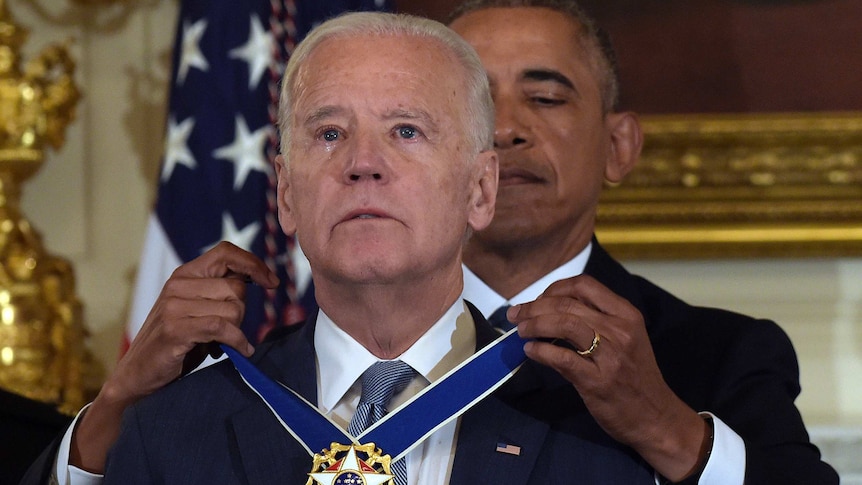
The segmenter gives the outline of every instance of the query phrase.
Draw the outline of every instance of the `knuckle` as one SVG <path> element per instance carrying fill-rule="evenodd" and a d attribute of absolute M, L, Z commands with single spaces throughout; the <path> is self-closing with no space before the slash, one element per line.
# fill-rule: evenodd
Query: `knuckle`
<path fill-rule="evenodd" d="M 577 318 L 569 314 L 564 315 L 558 315 L 556 321 L 556 325 L 560 328 L 560 332 L 570 340 L 575 334 L 580 324 Z"/>
<path fill-rule="evenodd" d="M 165 320 L 171 328 L 177 326 L 173 321 L 186 317 L 188 313 L 188 309 L 185 301 L 179 298 L 168 298 L 162 302 L 159 314 L 162 320 Z"/>
<path fill-rule="evenodd" d="M 556 312 L 562 314 L 575 314 L 577 309 L 578 303 L 576 299 L 564 297 L 555 299 L 553 307 Z"/>
<path fill-rule="evenodd" d="M 228 290 L 230 294 L 239 299 L 244 299 L 246 293 L 247 287 L 245 280 L 238 279 L 234 278 L 226 278 L 219 280 L 227 285 Z"/>
<path fill-rule="evenodd" d="M 214 248 L 213 247 L 214 251 L 221 253 L 232 250 L 233 247 L 235 247 L 233 244 L 227 241 L 221 240 L 223 241 L 218 242 Z"/>
<path fill-rule="evenodd" d="M 183 325 L 176 319 L 163 319 L 158 327 L 157 327 L 160 334 L 164 336 L 169 342 L 174 342 L 180 339 L 183 334 L 182 329 Z"/>
<path fill-rule="evenodd" d="M 180 276 L 181 268 L 174 270 L 174 271 L 169 279 L 164 283 L 162 294 L 168 295 L 177 294 L 182 287 L 181 281 L 182 276 Z"/>
<path fill-rule="evenodd" d="M 240 301 L 229 305 L 227 310 L 229 322 L 236 322 L 238 326 L 244 316 L 245 305 Z"/>
<path fill-rule="evenodd" d="M 226 324 L 225 320 L 218 316 L 209 316 L 196 319 L 195 324 L 197 328 L 197 332 L 200 336 L 202 340 L 211 341 L 217 336 L 221 334 Z"/>
<path fill-rule="evenodd" d="M 578 363 L 575 359 L 582 359 L 575 352 L 569 351 L 560 352 L 558 359 L 559 364 L 562 368 L 569 369 L 573 367 Z"/>
<path fill-rule="evenodd" d="M 631 349 L 635 347 L 636 343 L 635 337 L 629 332 L 619 332 L 614 338 L 616 345 L 620 347 L 622 352 L 627 352 Z"/>

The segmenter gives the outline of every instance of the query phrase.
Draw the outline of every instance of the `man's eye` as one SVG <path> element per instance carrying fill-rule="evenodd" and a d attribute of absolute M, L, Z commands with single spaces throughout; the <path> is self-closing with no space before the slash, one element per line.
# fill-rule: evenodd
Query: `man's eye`
<path fill-rule="evenodd" d="M 411 139 L 415 138 L 418 134 L 416 128 L 409 126 L 400 126 L 397 131 L 399 136 L 404 139 Z"/>
<path fill-rule="evenodd" d="M 330 142 L 334 141 L 338 139 L 340 135 L 338 131 L 334 129 L 327 129 L 322 133 L 322 137 L 325 141 Z"/>
<path fill-rule="evenodd" d="M 535 103 L 540 105 L 555 106 L 559 105 L 564 104 L 564 100 L 549 97 L 541 96 L 536 96 L 532 98 Z"/>

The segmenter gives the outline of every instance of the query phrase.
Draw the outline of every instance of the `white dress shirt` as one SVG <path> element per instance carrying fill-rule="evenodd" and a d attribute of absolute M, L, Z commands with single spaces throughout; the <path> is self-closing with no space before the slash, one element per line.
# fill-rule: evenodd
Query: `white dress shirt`
<path fill-rule="evenodd" d="M 314 339 L 318 373 L 318 407 L 346 430 L 357 406 L 361 395 L 361 376 L 364 371 L 381 359 L 377 358 L 338 327 L 321 311 L 318 316 Z M 474 322 L 463 300 L 459 299 L 428 331 L 397 359 L 409 364 L 417 373 L 412 382 L 400 393 L 394 396 L 388 407 L 390 412 L 396 412 L 399 406 L 475 353 L 476 339 Z M 457 419 L 436 431 L 427 439 L 407 454 L 408 484 L 444 485 L 448 483 L 454 456 Z"/>
<path fill-rule="evenodd" d="M 592 247 L 591 242 L 581 253 L 532 284 L 509 300 L 501 296 L 464 265 L 464 290 L 462 295 L 464 299 L 474 304 L 486 318 L 502 305 L 515 305 L 535 300 L 554 282 L 582 274 L 590 255 Z M 699 480 L 699 485 L 742 485 L 744 480 L 745 466 L 745 444 L 741 437 L 712 413 L 701 412 L 713 417 L 714 427 L 713 449 Z M 655 483 L 660 484 L 660 479 L 657 475 Z"/>

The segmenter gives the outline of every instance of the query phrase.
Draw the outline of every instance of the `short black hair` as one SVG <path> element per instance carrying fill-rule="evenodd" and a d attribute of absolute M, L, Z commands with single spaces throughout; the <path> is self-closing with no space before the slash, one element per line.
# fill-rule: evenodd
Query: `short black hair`
<path fill-rule="evenodd" d="M 608 33 L 597 26 L 593 18 L 576 2 L 572 0 L 467 0 L 459 5 L 449 16 L 447 23 L 451 24 L 454 20 L 468 13 L 491 8 L 506 8 L 523 7 L 552 9 L 565 15 L 580 27 L 578 39 L 579 44 L 587 50 L 598 81 L 602 99 L 603 109 L 606 113 L 617 109 L 619 100 L 619 87 L 617 59 Z"/>

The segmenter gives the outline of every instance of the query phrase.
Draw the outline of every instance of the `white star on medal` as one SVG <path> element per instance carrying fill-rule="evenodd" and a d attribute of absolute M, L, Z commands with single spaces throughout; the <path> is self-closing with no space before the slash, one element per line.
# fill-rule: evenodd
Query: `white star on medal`
<path fill-rule="evenodd" d="M 317 484 L 324 485 L 335 485 L 337 478 L 343 474 L 352 472 L 362 477 L 362 482 L 353 482 L 359 485 L 381 485 L 392 479 L 395 475 L 382 473 L 370 473 L 361 471 L 361 467 L 354 448 L 351 446 L 345 458 L 341 461 L 337 470 L 317 473 L 309 473 L 309 475 Z"/>

